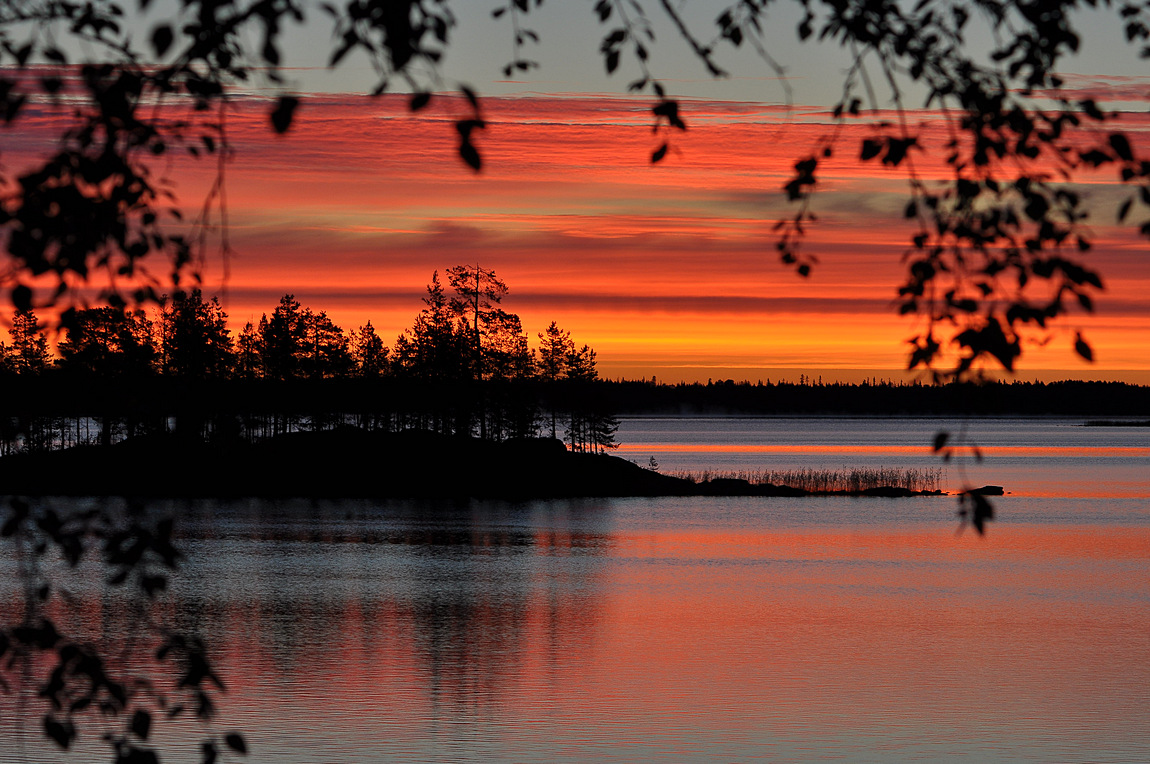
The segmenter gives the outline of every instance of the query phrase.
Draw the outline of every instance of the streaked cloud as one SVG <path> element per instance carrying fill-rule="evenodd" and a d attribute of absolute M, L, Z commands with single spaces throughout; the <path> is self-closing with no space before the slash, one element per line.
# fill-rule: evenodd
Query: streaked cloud
<path fill-rule="evenodd" d="M 689 130 L 671 135 L 673 149 L 664 162 L 652 167 L 649 153 L 663 138 L 653 135 L 649 99 L 589 97 L 487 98 L 482 108 L 490 126 L 476 138 L 486 165 L 478 176 L 457 161 L 454 119 L 467 115 L 462 100 L 443 96 L 418 115 L 407 114 L 405 98 L 307 96 L 288 135 L 272 136 L 266 124 L 267 101 L 240 97 L 226 117 L 235 157 L 226 164 L 230 237 L 236 251 L 225 286 L 220 261 L 210 259 L 205 273 L 208 289 L 226 286 L 226 303 L 236 327 L 273 309 L 279 295 L 289 292 L 351 329 L 370 319 L 386 339 L 410 325 L 433 270 L 473 261 L 495 269 L 512 289 L 506 302 L 533 334 L 555 320 L 598 349 L 602 370 L 717 368 L 902 368 L 913 324 L 891 310 L 911 232 L 901 221 L 906 179 L 901 170 L 858 162 L 854 152 L 869 128 L 862 124 L 844 127 L 837 153 L 822 163 L 815 209 L 821 218 L 805 246 L 822 260 L 808 280 L 779 265 L 771 229 L 776 219 L 794 213 L 780 193 L 796 159 L 809 153 L 833 127 L 826 110 L 732 102 L 683 102 Z M 1100 214 L 1095 221 L 1096 249 L 1092 256 L 1109 284 L 1096 317 L 1075 317 L 1068 325 L 1088 331 L 1102 368 L 1150 369 L 1150 265 L 1144 243 Z M 195 213 L 215 169 L 211 162 L 174 156 L 163 169 L 174 180 L 186 213 Z M 22 127 L 34 135 L 5 140 L 4 166 L 11 175 L 65 116 L 49 110 L 29 114 Z M 1025 362 L 1031 368 L 1063 368 L 1074 363 L 1071 337 L 1056 333 Z M 1084 186 L 1105 207 L 1130 192 L 1102 174 L 1086 176 Z M 940 151 L 915 155 L 923 178 L 944 177 Z M 928 139 L 942 134 L 937 114 L 914 115 Z M 1150 118 L 1131 115 L 1124 126 L 1144 132 Z"/>

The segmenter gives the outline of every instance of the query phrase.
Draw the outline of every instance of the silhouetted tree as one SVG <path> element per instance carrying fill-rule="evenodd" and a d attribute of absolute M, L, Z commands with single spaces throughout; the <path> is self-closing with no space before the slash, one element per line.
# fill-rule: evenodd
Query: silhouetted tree
<path fill-rule="evenodd" d="M 0 452 L 6 455 L 14 452 L 21 447 L 26 451 L 37 451 L 52 448 L 56 439 L 55 432 L 63 427 L 63 418 L 27 410 L 26 396 L 5 395 L 4 416 L 0 418 Z M 15 311 L 9 331 L 11 346 L 0 342 L 0 376 L 35 377 L 44 372 L 50 364 L 47 341 L 33 311 Z M 64 441 L 61 437 L 59 443 L 62 448 Z"/>
<path fill-rule="evenodd" d="M 485 318 L 486 341 L 482 351 L 485 374 L 482 384 L 481 415 L 487 420 L 481 427 L 481 437 L 499 440 L 510 437 L 532 437 L 537 433 L 538 405 L 534 395 L 523 394 L 523 384 L 535 378 L 535 353 L 530 349 L 518 315 L 500 310 L 492 310 Z"/>
<path fill-rule="evenodd" d="M 596 439 L 607 430 L 606 425 L 600 426 L 604 416 L 595 400 L 591 385 L 598 377 L 596 353 L 585 343 L 581 348 L 575 349 L 573 345 L 564 362 L 564 384 L 568 391 L 569 418 L 567 428 L 567 439 L 572 451 L 590 451 L 599 450 Z M 613 430 L 609 441 L 613 444 Z"/>
<path fill-rule="evenodd" d="M 263 376 L 263 358 L 264 354 L 262 333 L 248 320 L 240 332 L 236 345 L 236 363 L 235 372 L 238 378 L 249 380 L 258 378 Z"/>
<path fill-rule="evenodd" d="M 477 380 L 485 378 L 489 371 L 485 364 L 485 356 L 483 351 L 484 337 L 489 335 L 505 322 L 504 314 L 496 308 L 508 291 L 506 284 L 498 278 L 493 270 L 485 269 L 477 265 L 455 265 L 447 271 L 449 284 L 458 294 L 450 303 L 453 311 L 464 320 L 469 330 L 468 340 L 472 350 L 472 376 Z"/>
<path fill-rule="evenodd" d="M 559 329 L 556 322 L 552 321 L 545 332 L 537 334 L 541 342 L 539 354 L 539 369 L 541 378 L 548 382 L 555 382 L 564 377 L 568 357 L 574 352 L 574 344 L 570 337 L 570 333 Z"/>
<path fill-rule="evenodd" d="M 407 342 L 396 342 L 397 360 L 408 375 L 421 379 L 438 382 L 454 382 L 467 379 L 470 364 L 468 340 L 444 291 L 436 270 L 427 289 L 427 296 L 423 298 L 425 307 L 417 316 L 412 328 L 407 332 Z"/>
<path fill-rule="evenodd" d="M 353 374 L 360 380 L 380 380 L 390 373 L 389 350 L 382 342 L 370 320 L 351 335 L 350 350 L 354 368 Z M 370 400 L 362 399 L 357 412 L 356 424 L 365 429 L 391 429 L 392 395 L 383 396 L 373 395 Z"/>
<path fill-rule="evenodd" d="M 424 410 L 431 420 L 418 419 L 421 425 L 445 433 L 471 434 L 472 426 L 472 392 L 459 389 L 460 383 L 471 381 L 471 356 L 466 327 L 454 311 L 435 270 L 424 298 L 424 307 L 416 317 L 412 327 L 397 339 L 394 346 L 393 370 L 399 378 L 417 380 L 429 384 L 421 388 L 419 395 L 425 400 Z"/>
<path fill-rule="evenodd" d="M 394 342 L 392 351 L 393 373 L 398 377 L 404 378 L 416 376 L 416 370 L 418 363 L 417 350 L 410 331 L 405 329 L 404 333 L 399 334 Z"/>
<path fill-rule="evenodd" d="M 301 306 L 292 294 L 286 294 L 281 299 L 279 304 L 274 310 L 270 319 L 265 316 L 261 317 L 258 330 L 262 354 L 262 364 L 266 378 L 280 381 L 300 377 L 306 334 L 306 327 Z"/>
<path fill-rule="evenodd" d="M 141 310 L 129 312 L 119 308 L 102 307 L 76 310 L 64 321 L 65 336 L 58 344 L 61 368 L 90 375 L 114 378 L 147 376 L 153 372 L 156 356 L 152 323 Z"/>
<path fill-rule="evenodd" d="M 604 413 L 602 409 L 594 409 L 588 417 L 587 429 L 590 451 L 597 453 L 602 453 L 618 447 L 615 437 L 619 426 L 619 420 L 614 416 Z"/>
<path fill-rule="evenodd" d="M 564 378 L 577 382 L 589 382 L 598 378 L 596 353 L 589 345 L 585 344 L 577 350 L 572 346 L 565 359 L 564 368 Z"/>
<path fill-rule="evenodd" d="M 378 378 L 384 375 L 388 370 L 388 360 L 389 350 L 383 343 L 369 320 L 366 324 L 360 327 L 352 336 L 350 349 L 356 375 L 365 378 Z"/>
<path fill-rule="evenodd" d="M 12 343 L 5 354 L 5 359 L 11 371 L 21 375 L 36 375 L 42 373 L 50 364 L 47 339 L 34 312 L 30 310 L 16 310 L 13 315 L 9 331 Z"/>
<path fill-rule="evenodd" d="M 483 349 L 484 378 L 491 380 L 528 380 L 535 374 L 535 360 L 533 351 L 529 348 L 527 336 L 523 330 L 519 315 L 495 309 L 485 317 L 487 341 Z"/>
<path fill-rule="evenodd" d="M 342 329 L 333 323 L 324 311 L 314 313 L 308 308 L 301 317 L 303 335 L 300 353 L 300 365 L 303 376 L 312 379 L 341 378 L 349 375 L 354 365 L 347 338 Z"/>
<path fill-rule="evenodd" d="M 218 429 L 222 431 L 234 426 L 226 413 L 217 410 L 205 400 L 197 382 L 205 380 L 221 381 L 230 378 L 235 362 L 232 340 L 227 325 L 227 316 L 216 297 L 205 302 L 201 290 L 197 288 L 189 292 L 177 291 L 167 300 L 159 315 L 159 338 L 160 370 L 166 378 L 180 380 L 180 384 L 166 402 L 169 421 L 174 418 L 177 435 L 186 439 L 203 440 Z"/>
<path fill-rule="evenodd" d="M 127 312 L 120 308 L 104 307 L 72 311 L 64 320 L 66 334 L 57 347 L 60 357 L 59 365 L 66 372 L 87 378 L 97 378 L 104 381 L 115 380 L 116 384 L 122 384 L 126 380 L 141 380 L 154 374 L 156 355 L 152 325 L 142 310 Z M 101 445 L 108 446 L 112 441 L 121 416 L 127 427 L 129 435 L 134 434 L 139 421 L 126 410 L 136 403 L 129 398 L 118 401 L 105 400 L 105 405 L 116 409 L 99 412 Z"/>
<path fill-rule="evenodd" d="M 161 371 L 166 375 L 182 378 L 223 379 L 229 375 L 235 361 L 230 332 L 227 327 L 227 316 L 216 297 L 204 302 L 201 290 L 195 288 L 190 292 L 177 291 L 161 310 L 159 323 Z"/>
<path fill-rule="evenodd" d="M 538 334 L 540 340 L 539 361 L 538 368 L 541 379 L 549 389 L 549 405 L 551 417 L 551 438 L 557 437 L 557 414 L 555 398 L 555 384 L 565 376 L 568 357 L 575 352 L 574 344 L 570 337 L 570 333 L 559 329 L 556 322 L 552 321 L 545 332 Z"/>

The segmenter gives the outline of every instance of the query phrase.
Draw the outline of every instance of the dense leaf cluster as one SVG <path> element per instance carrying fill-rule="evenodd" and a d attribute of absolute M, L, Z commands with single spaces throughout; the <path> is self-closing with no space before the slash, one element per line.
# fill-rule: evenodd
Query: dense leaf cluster
<path fill-rule="evenodd" d="M 910 339 L 909 368 L 933 368 L 936 374 L 963 379 L 987 367 L 1013 370 L 1030 331 L 1042 343 L 1076 311 L 1091 313 L 1104 281 L 1087 259 L 1094 243 L 1084 198 L 1074 181 L 1113 166 L 1115 181 L 1136 190 L 1117 210 L 1118 221 L 1125 221 L 1136 199 L 1150 207 L 1150 162 L 1140 156 L 1126 134 L 1105 127 L 1120 115 L 1104 111 L 1094 100 L 1067 93 L 1057 67 L 1081 42 L 1071 19 L 1075 10 L 1099 5 L 1094 0 L 1012 1 L 921 0 L 917 3 L 828 1 L 803 3 L 806 10 L 798 35 L 838 43 L 850 51 L 854 60 L 834 113 L 836 128 L 810 155 L 799 160 L 785 190 L 800 207 L 793 218 L 779 222 L 781 258 L 807 276 L 814 261 L 798 248 L 814 216 L 810 206 L 819 164 L 841 150 L 843 127 L 863 116 L 864 98 L 875 114 L 894 113 L 867 126 L 858 148 L 857 159 L 903 170 L 909 185 L 905 216 L 915 230 L 903 255 L 907 275 L 898 289 L 898 311 L 921 319 L 919 333 Z M 1145 45 L 1147 4 L 1119 2 L 1119 18 L 1129 41 Z M 934 110 L 943 117 L 947 138 L 933 146 L 924 127 L 912 121 L 912 105 Z M 938 151 L 948 167 L 941 178 L 933 178 L 916 163 L 916 156 Z M 1090 362 L 1094 351 L 1070 318 L 1066 330 L 1075 353 Z M 985 60 L 976 55 L 967 39 L 990 35 L 995 42 Z M 743 2 L 746 25 L 765 15 L 767 3 Z M 879 99 L 871 72 L 884 85 L 891 109 Z M 924 93 L 921 104 L 912 104 L 910 92 Z M 1143 222 L 1140 233 L 1150 236 L 1150 222 Z"/>

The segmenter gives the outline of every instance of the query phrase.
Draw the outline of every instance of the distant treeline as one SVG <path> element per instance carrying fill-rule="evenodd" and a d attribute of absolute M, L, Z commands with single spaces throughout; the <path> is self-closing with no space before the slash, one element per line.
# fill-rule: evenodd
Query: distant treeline
<path fill-rule="evenodd" d="M 821 414 L 868 415 L 980 415 L 1145 417 L 1150 414 L 1150 387 L 1116 382 L 1086 381 L 961 383 L 934 385 L 915 382 L 865 381 L 861 383 L 783 382 L 738 382 L 728 380 L 703 383 L 658 384 L 652 381 L 618 381 L 601 383 L 604 404 L 617 413 L 635 415 L 796 415 Z"/>
<path fill-rule="evenodd" d="M 289 293 L 255 324 L 248 322 L 234 339 L 219 301 L 192 290 L 167 297 L 157 315 L 111 307 L 68 310 L 62 315 L 58 357 L 52 357 L 44 331 L 33 311 L 18 311 L 11 322 L 11 344 L 0 344 L 0 377 L 4 390 L 0 413 L 0 451 L 57 449 L 95 443 L 106 445 L 139 434 L 170 433 L 194 440 L 258 439 L 303 429 L 324 430 L 349 424 L 366 430 L 398 431 L 415 429 L 494 440 L 550 435 L 564 437 L 573 451 L 600 451 L 614 446 L 615 421 L 598 401 L 596 353 L 587 345 L 579 346 L 553 322 L 538 335 L 539 347 L 531 348 L 518 316 L 499 307 L 508 287 L 492 272 L 474 264 L 448 269 L 449 296 L 435 272 L 414 324 L 387 347 L 369 321 L 349 335 L 323 312 L 304 307 Z"/>

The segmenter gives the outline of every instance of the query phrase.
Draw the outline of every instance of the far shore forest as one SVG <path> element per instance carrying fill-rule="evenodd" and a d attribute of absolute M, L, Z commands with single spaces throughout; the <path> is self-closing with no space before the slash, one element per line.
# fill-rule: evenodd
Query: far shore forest
<path fill-rule="evenodd" d="M 154 316 L 117 307 L 76 308 L 61 315 L 57 358 L 50 353 L 47 331 L 32 311 L 16 311 L 11 320 L 9 344 L 0 343 L 0 377 L 6 392 L 0 418 L 0 454 L 111 444 L 133 436 L 165 434 L 194 441 L 257 440 L 299 430 L 328 430 L 349 426 L 371 431 L 421 430 L 493 441 L 537 437 L 560 437 L 572 451 L 599 452 L 614 448 L 619 415 L 956 415 L 1040 415 L 1138 417 L 1150 415 L 1150 388 L 1120 383 L 1089 382 L 949 384 L 939 385 L 871 380 L 861 383 L 709 381 L 705 384 L 660 384 L 655 380 L 600 380 L 595 351 L 552 322 L 532 344 L 517 315 L 501 308 L 508 287 L 492 272 L 474 264 L 447 269 L 447 288 L 435 272 L 413 323 L 388 347 L 370 322 L 349 333 L 289 293 L 255 324 L 248 322 L 234 338 L 218 298 L 206 299 L 198 289 L 172 294 Z"/>

